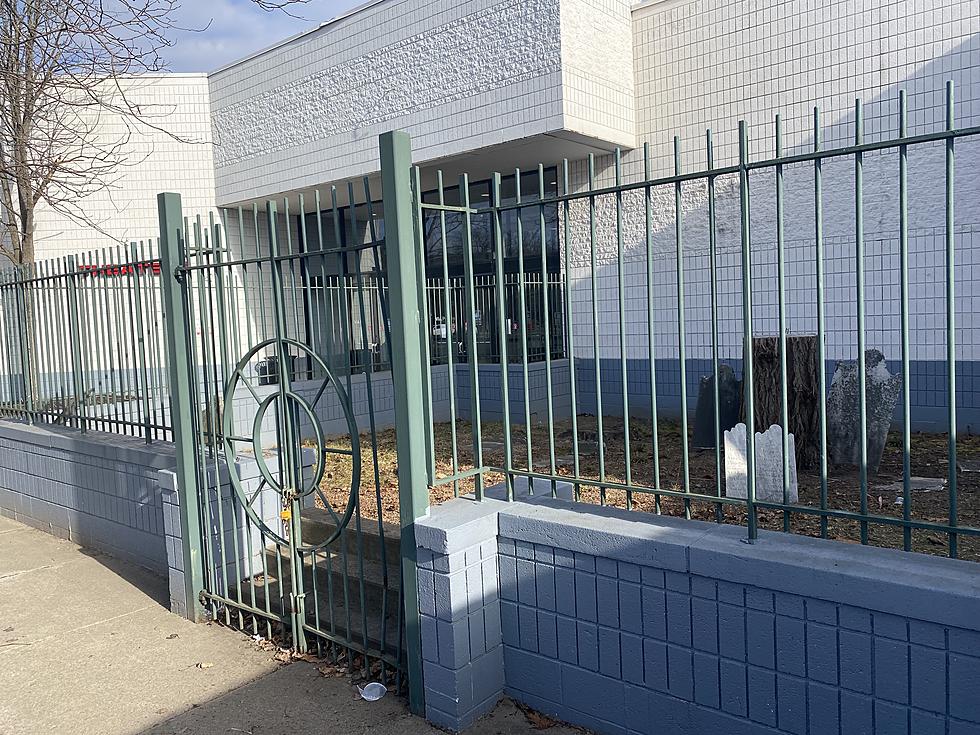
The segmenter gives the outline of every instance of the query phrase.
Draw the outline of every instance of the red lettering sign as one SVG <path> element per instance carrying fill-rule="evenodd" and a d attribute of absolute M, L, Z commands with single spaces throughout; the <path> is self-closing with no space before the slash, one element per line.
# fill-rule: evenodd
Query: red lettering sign
<path fill-rule="evenodd" d="M 120 265 L 80 265 L 78 270 L 86 272 L 91 276 L 96 277 L 117 277 L 138 274 L 144 274 L 148 273 L 155 276 L 159 276 L 161 272 L 161 265 L 159 260 L 139 263 Z"/>

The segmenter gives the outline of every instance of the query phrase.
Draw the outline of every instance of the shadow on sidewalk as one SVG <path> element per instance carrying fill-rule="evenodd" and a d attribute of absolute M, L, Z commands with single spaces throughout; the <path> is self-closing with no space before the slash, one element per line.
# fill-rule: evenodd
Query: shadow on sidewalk
<path fill-rule="evenodd" d="M 96 561 L 104 567 L 118 576 L 169 611 L 170 607 L 170 601 L 168 580 L 153 571 L 118 558 L 97 549 L 79 546 L 78 551 L 82 554 Z"/>

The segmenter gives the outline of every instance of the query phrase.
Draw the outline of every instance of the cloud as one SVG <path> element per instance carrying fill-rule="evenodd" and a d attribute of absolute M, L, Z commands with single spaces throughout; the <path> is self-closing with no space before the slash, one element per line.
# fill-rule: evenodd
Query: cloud
<path fill-rule="evenodd" d="M 186 30 L 173 30 L 175 44 L 167 52 L 170 69 L 176 72 L 203 72 L 210 71 L 267 47 L 285 38 L 313 27 L 361 4 L 364 0 L 314 0 L 291 7 L 288 12 L 280 11 L 267 12 L 259 8 L 250 0 L 184 0 L 176 15 L 177 25 Z"/>

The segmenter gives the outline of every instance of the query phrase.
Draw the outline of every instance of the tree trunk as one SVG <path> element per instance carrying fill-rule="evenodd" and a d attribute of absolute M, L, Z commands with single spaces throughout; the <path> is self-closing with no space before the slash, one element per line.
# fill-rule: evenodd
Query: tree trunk
<path fill-rule="evenodd" d="M 801 469 L 811 469 L 818 466 L 820 454 L 819 405 L 823 397 L 819 395 L 817 336 L 794 336 L 787 338 L 787 383 L 788 429 L 795 439 L 797 467 Z M 753 339 L 753 361 L 754 415 L 755 431 L 762 432 L 774 424 L 782 425 L 780 342 L 777 337 L 762 337 Z"/>

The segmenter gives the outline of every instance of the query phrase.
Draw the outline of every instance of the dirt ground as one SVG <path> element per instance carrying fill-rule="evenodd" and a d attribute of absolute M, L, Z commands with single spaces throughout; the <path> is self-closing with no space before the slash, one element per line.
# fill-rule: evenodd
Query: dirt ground
<path fill-rule="evenodd" d="M 394 430 L 379 431 L 375 454 L 368 434 L 361 437 L 362 453 L 361 516 L 398 522 L 397 465 Z M 901 518 L 902 433 L 892 431 L 877 476 L 870 477 L 867 501 L 870 514 Z M 912 477 L 946 478 L 949 470 L 946 434 L 913 434 L 911 441 Z M 660 488 L 684 491 L 680 425 L 676 422 L 660 421 L 658 430 Z M 648 420 L 633 419 L 629 425 L 632 485 L 656 487 L 652 427 Z M 691 449 L 689 453 L 690 492 L 714 495 L 724 492 L 724 456 L 722 451 L 720 486 L 715 451 Z M 625 436 L 622 418 L 603 418 L 605 481 L 625 483 Z M 831 469 L 828 479 L 828 509 L 860 512 L 861 497 L 857 470 Z M 330 454 L 321 488 L 333 508 L 345 507 L 350 493 L 351 459 Z M 958 496 L 958 525 L 980 527 L 980 473 L 959 471 L 957 480 Z M 949 496 L 944 484 L 943 489 L 912 493 L 911 519 L 944 524 L 949 523 Z M 599 479 L 599 458 L 593 437 L 591 445 L 581 437 L 596 433 L 596 417 L 582 416 L 578 418 L 580 478 Z M 557 477 L 574 478 L 572 421 L 556 422 L 553 429 Z M 435 426 L 436 473 L 439 478 L 453 475 L 453 425 L 445 423 Z M 531 454 L 534 471 L 550 475 L 550 436 L 546 425 L 531 425 Z M 501 467 L 504 463 L 503 426 L 498 422 L 483 425 L 484 465 Z M 914 529 L 911 534 L 912 550 L 938 555 L 949 555 L 949 540 L 946 533 Z M 902 548 L 904 540 L 902 527 L 869 522 L 868 542 L 876 546 Z M 455 435 L 458 472 L 472 469 L 472 436 L 469 422 L 457 422 Z M 820 471 L 799 471 L 800 506 L 820 508 Z M 826 531 L 828 538 L 860 543 L 861 523 L 845 519 L 829 518 Z M 813 536 L 821 536 L 821 517 L 803 512 L 789 513 L 792 532 Z M 516 472 L 528 468 L 525 426 L 516 424 L 512 430 L 512 455 Z M 472 480 L 437 486 L 429 492 L 433 504 L 473 491 Z M 960 462 L 980 459 L 980 436 L 959 437 L 956 450 Z M 980 561 L 980 538 L 961 534 L 958 538 L 959 558 Z M 759 528 L 782 530 L 785 517 L 782 510 L 758 509 Z M 719 504 L 691 501 L 691 517 L 708 521 L 718 519 Z M 632 509 L 656 513 L 657 500 L 652 493 L 632 492 Z M 723 522 L 745 526 L 747 512 L 739 505 L 723 505 Z M 665 515 L 684 516 L 685 500 L 662 496 L 659 510 Z M 610 489 L 604 493 L 606 505 L 627 507 L 626 493 Z M 581 501 L 603 502 L 597 489 L 582 488 Z M 485 476 L 487 486 L 503 481 L 501 473 L 488 472 Z M 330 443 L 337 448 L 350 448 L 347 438 Z M 886 487 L 897 482 L 899 490 Z"/>

